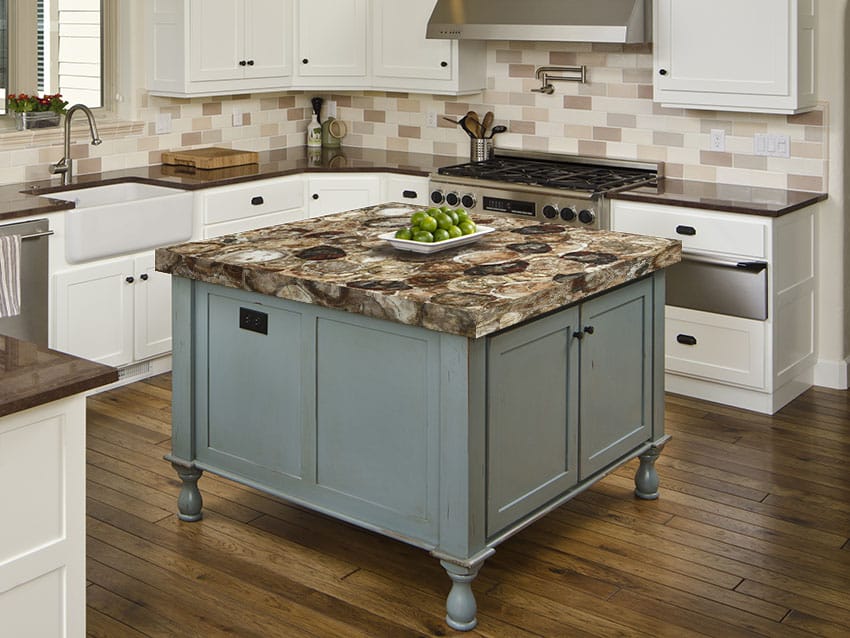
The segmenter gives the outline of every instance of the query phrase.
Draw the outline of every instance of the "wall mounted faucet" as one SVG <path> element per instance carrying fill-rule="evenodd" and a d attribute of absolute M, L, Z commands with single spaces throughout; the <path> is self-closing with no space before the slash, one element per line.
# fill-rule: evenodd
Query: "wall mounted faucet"
<path fill-rule="evenodd" d="M 86 106 L 82 104 L 77 104 L 70 107 L 65 114 L 64 141 L 64 155 L 57 163 L 50 166 L 50 170 L 51 174 L 61 174 L 63 183 L 65 185 L 69 184 L 73 176 L 73 161 L 70 156 L 70 138 L 72 115 L 79 110 L 83 111 L 88 120 L 91 136 L 91 144 L 96 146 L 103 142 L 99 137 L 94 117 L 90 109 Z"/>
<path fill-rule="evenodd" d="M 536 73 L 537 79 L 541 81 L 542 85 L 538 88 L 531 89 L 532 92 L 537 92 L 551 95 L 555 89 L 551 82 L 554 81 L 565 81 L 585 83 L 587 78 L 586 66 L 545 66 L 537 68 Z M 559 75 L 553 75 L 553 73 L 573 73 L 569 76 Z"/>

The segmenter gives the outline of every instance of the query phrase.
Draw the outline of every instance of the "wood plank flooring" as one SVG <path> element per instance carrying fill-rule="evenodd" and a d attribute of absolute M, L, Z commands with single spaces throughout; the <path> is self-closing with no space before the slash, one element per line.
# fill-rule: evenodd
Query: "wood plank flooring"
<path fill-rule="evenodd" d="M 633 462 L 497 548 L 474 584 L 479 610 L 479 627 L 470 636 L 499 637 L 772 637 L 850 637 L 850 392 L 811 389 L 772 418 L 676 396 L 667 396 L 667 429 L 674 436 L 658 462 L 663 494 L 657 502 L 641 502 L 632 496 Z M 423 551 L 285 503 L 207 473 L 200 483 L 205 502 L 205 520 L 190 525 L 175 518 L 178 478 L 162 456 L 170 450 L 170 375 L 161 376 L 91 397 L 88 402 L 88 635 L 105 638 L 136 637 L 405 637 L 465 635 L 444 625 L 444 602 L 450 583 L 438 562 Z"/>

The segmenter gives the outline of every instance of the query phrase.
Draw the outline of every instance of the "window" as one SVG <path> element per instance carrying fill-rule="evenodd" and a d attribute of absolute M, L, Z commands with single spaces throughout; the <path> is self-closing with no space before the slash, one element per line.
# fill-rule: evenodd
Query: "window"
<path fill-rule="evenodd" d="M 103 49 L 107 4 L 104 0 L 0 0 L 0 94 L 2 101 L 0 112 L 5 113 L 7 92 L 48 94 L 59 93 L 70 103 L 83 103 L 93 108 L 104 106 L 104 60 Z"/>

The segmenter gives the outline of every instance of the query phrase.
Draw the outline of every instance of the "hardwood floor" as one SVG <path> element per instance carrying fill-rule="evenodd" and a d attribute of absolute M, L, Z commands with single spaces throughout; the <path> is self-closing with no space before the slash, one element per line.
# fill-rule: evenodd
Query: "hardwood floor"
<path fill-rule="evenodd" d="M 658 462 L 663 491 L 658 502 L 643 502 L 632 497 L 634 462 L 498 547 L 473 584 L 479 607 L 479 627 L 470 636 L 509 637 L 648 636 L 678 638 L 692 636 L 847 637 L 850 627 L 850 392 L 812 389 L 772 418 L 676 396 L 667 396 L 667 427 L 673 437 Z M 170 377 L 165 375 L 89 398 L 88 417 L 88 634 L 100 637 L 371 637 L 456 636 L 442 620 L 449 581 L 440 565 L 424 551 L 284 503 L 253 490 L 205 473 L 200 483 L 205 501 L 205 519 L 195 524 L 180 523 L 175 514 L 179 481 L 163 455 L 170 450 Z"/>

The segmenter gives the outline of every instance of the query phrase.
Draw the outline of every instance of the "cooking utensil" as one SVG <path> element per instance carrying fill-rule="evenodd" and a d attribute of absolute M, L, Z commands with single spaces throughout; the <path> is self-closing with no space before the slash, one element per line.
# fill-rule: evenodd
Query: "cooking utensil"
<path fill-rule="evenodd" d="M 487 139 L 492 139 L 494 135 L 505 132 L 507 131 L 507 127 L 503 125 L 498 125 L 493 127 L 488 136 L 487 134 Z"/>
<path fill-rule="evenodd" d="M 492 111 L 488 111 L 485 115 L 481 122 L 482 128 L 480 137 L 486 137 L 487 131 L 492 125 L 494 118 L 494 114 Z"/>
<path fill-rule="evenodd" d="M 475 139 L 475 136 L 472 131 L 468 128 L 467 123 L 467 115 L 465 115 L 458 120 L 454 120 L 446 116 L 442 116 L 444 120 L 445 120 L 461 127 L 467 134 L 470 138 Z"/>
<path fill-rule="evenodd" d="M 482 137 L 482 130 L 478 115 L 475 111 L 468 111 L 464 119 L 465 121 L 465 128 L 472 138 L 479 139 Z"/>

